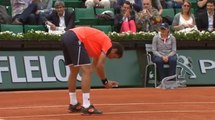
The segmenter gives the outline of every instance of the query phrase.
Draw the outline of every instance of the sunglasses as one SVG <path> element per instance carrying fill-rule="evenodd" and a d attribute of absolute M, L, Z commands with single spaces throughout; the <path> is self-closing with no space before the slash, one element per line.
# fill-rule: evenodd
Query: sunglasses
<path fill-rule="evenodd" d="M 185 7 L 190 7 L 190 5 L 182 5 Z"/>
<path fill-rule="evenodd" d="M 149 5 L 149 3 L 145 3 L 142 5 Z"/>

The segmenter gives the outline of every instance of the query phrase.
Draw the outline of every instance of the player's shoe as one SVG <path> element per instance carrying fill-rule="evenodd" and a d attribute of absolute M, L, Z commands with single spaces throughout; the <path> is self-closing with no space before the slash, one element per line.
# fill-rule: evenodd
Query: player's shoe
<path fill-rule="evenodd" d="M 81 111 L 82 115 L 90 115 L 94 114 L 98 115 L 103 113 L 103 112 L 98 110 L 92 105 L 91 104 L 88 108 L 84 108 L 84 106 Z"/>
<path fill-rule="evenodd" d="M 70 104 L 68 108 L 69 111 L 72 112 L 81 112 L 82 108 L 83 108 L 80 103 L 75 104 L 77 105 L 72 105 Z"/>

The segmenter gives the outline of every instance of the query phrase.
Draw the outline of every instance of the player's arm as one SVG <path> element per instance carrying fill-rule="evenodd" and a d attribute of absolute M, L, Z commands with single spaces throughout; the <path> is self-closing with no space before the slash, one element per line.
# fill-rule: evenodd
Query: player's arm
<path fill-rule="evenodd" d="M 118 82 L 113 81 L 109 81 L 106 76 L 105 71 L 105 64 L 106 54 L 102 52 L 101 53 L 99 57 L 100 58 L 94 58 L 93 61 L 93 65 L 97 74 L 101 80 L 103 84 L 106 88 L 110 88 L 115 87 L 118 85 Z"/>
<path fill-rule="evenodd" d="M 102 52 L 99 57 L 100 58 L 93 58 L 93 65 L 97 74 L 101 80 L 106 79 L 105 69 L 105 65 L 104 67 L 105 63 L 106 55 Z"/>

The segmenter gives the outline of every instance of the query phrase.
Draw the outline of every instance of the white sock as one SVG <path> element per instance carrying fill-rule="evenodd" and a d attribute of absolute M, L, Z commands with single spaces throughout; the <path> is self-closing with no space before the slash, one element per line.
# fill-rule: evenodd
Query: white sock
<path fill-rule="evenodd" d="M 74 92 L 70 92 L 69 94 L 70 100 L 70 104 L 75 105 L 79 102 L 77 100 L 76 93 Z"/>
<path fill-rule="evenodd" d="M 90 93 L 83 93 L 83 106 L 84 108 L 88 108 L 90 105 Z"/>

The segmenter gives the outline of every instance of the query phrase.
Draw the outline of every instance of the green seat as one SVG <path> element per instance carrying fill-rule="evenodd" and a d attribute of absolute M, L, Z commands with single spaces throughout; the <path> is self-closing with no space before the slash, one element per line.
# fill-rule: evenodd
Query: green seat
<path fill-rule="evenodd" d="M 10 0 L 0 0 L 0 5 L 7 6 L 11 6 Z"/>
<path fill-rule="evenodd" d="M 63 0 L 65 4 L 65 7 L 68 8 L 68 7 L 79 8 L 83 7 L 83 2 L 80 0 Z M 54 5 L 56 1 L 57 0 L 53 0 L 53 8 L 54 6 Z"/>
<path fill-rule="evenodd" d="M 162 16 L 162 17 L 169 16 L 173 18 L 174 18 L 175 13 L 173 8 L 166 8 L 168 9 L 163 9 Z"/>
<path fill-rule="evenodd" d="M 92 27 L 100 30 L 106 33 L 106 34 L 110 32 L 112 32 L 112 27 L 109 25 L 93 25 Z"/>
<path fill-rule="evenodd" d="M 23 33 L 23 25 L 19 25 L 5 24 L 1 24 L 1 29 L 2 33 L 4 31 L 10 31 L 16 33 Z"/>
<path fill-rule="evenodd" d="M 96 16 L 95 18 L 94 8 L 75 8 L 75 13 L 76 21 L 77 25 L 97 25 L 98 23 Z"/>
<path fill-rule="evenodd" d="M 43 25 L 24 25 L 24 33 L 28 33 L 27 32 L 32 30 L 37 31 L 47 31 L 47 28 Z"/>
<path fill-rule="evenodd" d="M 114 25 L 114 19 L 108 19 L 108 20 L 101 18 L 98 19 L 98 24 L 101 25 Z M 96 15 L 101 14 L 105 11 L 112 11 L 114 14 L 114 9 L 112 8 L 95 8 L 95 13 Z"/>

